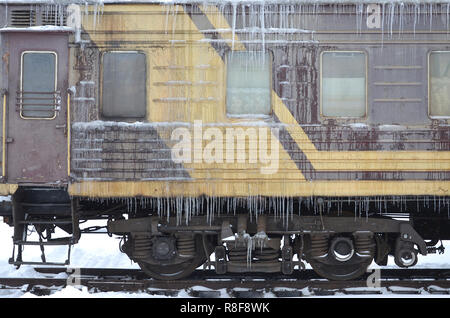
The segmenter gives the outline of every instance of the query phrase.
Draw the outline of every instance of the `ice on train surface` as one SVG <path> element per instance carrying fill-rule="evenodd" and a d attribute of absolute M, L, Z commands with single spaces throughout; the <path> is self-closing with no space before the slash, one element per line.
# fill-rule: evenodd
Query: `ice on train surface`
<path fill-rule="evenodd" d="M 450 2 L 446 1 L 46 1 L 7 1 L 0 2 L 0 51 L 7 61 L 2 70 L 2 172 L 0 195 L 12 195 L 11 201 L 0 203 L 0 213 L 13 230 L 11 265 L 68 264 L 71 247 L 90 235 L 107 240 L 100 232 L 114 236 L 124 257 L 155 279 L 169 280 L 185 278 L 200 266 L 213 264 L 217 274 L 254 272 L 291 274 L 307 263 L 321 276 L 331 280 L 350 280 L 362 276 L 371 264 L 409 268 L 444 251 L 443 241 L 450 239 L 450 102 L 446 87 L 450 85 L 450 54 L 448 49 Z M 69 254 L 51 253 L 51 249 L 59 245 Z M 101 227 L 88 225 L 96 219 L 106 223 Z"/>

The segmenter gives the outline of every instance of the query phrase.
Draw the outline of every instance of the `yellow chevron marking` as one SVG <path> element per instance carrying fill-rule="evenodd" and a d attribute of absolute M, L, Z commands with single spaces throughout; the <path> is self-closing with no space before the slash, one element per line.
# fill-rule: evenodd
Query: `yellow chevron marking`
<path fill-rule="evenodd" d="M 313 143 L 293 116 L 276 92 L 272 89 L 272 106 L 274 112 L 281 122 L 287 124 L 286 128 L 296 143 L 316 170 L 345 171 L 347 170 L 360 171 L 450 171 L 450 152 L 446 151 L 380 151 L 318 151 Z M 205 13 L 212 24 L 218 29 L 232 29 L 227 21 L 214 5 L 212 9 L 201 9 L 205 12 L 212 11 L 209 14 Z M 234 42 L 234 49 L 242 50 L 243 44 L 239 42 L 239 38 L 235 35 Z"/>
<path fill-rule="evenodd" d="M 237 34 L 233 34 L 232 30 L 225 17 L 221 14 L 216 6 L 212 5 L 201 5 L 199 7 L 214 27 L 216 31 L 220 33 L 221 37 L 229 42 L 230 48 L 231 46 L 233 50 L 244 51 L 247 49 L 240 41 Z"/>
<path fill-rule="evenodd" d="M 225 17 L 221 14 L 216 6 L 207 5 L 207 6 L 201 5 L 203 6 L 199 6 L 202 11 L 217 31 L 224 31 L 220 33 L 221 37 L 228 41 L 231 48 L 236 51 L 245 51 L 246 49 L 245 45 L 241 43 L 237 34 L 233 34 L 231 27 Z M 281 171 L 277 173 L 276 176 L 272 176 L 266 175 L 269 179 L 273 180 L 273 178 L 280 175 L 283 170 L 283 178 L 297 180 L 305 180 L 303 175 L 284 148 L 280 142 L 279 151 L 280 166 L 282 166 Z M 278 109 L 285 108 L 284 105 L 277 95 L 272 90 L 272 96 L 276 96 L 278 107 Z M 297 125 L 290 127 L 296 131 L 299 129 L 304 133 L 301 127 Z M 290 115 L 292 117 L 289 111 L 285 109 L 286 117 Z M 276 138 L 272 133 L 271 138 Z M 293 117 L 293 123 L 296 123 Z M 308 140 L 307 135 L 305 140 Z"/>
<path fill-rule="evenodd" d="M 237 180 L 245 181 L 255 179 L 265 182 L 270 182 L 274 180 L 288 180 L 303 181 L 306 179 L 281 144 L 279 146 L 279 168 L 277 173 L 271 174 L 261 174 L 260 170 L 262 163 L 253 164 L 247 163 L 212 163 L 208 164 L 202 163 L 183 163 L 184 167 L 188 169 L 191 177 L 202 183 L 206 180 L 222 180 L 222 182 L 227 182 Z M 224 109 L 225 105 L 222 101 L 220 104 L 212 108 L 201 105 L 196 106 L 194 102 L 188 106 L 192 111 L 183 119 L 191 122 L 200 118 L 209 123 L 234 123 L 233 128 L 240 128 L 245 129 L 249 128 L 245 123 L 238 125 L 240 121 L 235 119 L 228 118 Z M 221 70 L 225 70 L 225 64 L 215 49 L 207 50 L 201 50 L 197 47 L 191 48 L 197 52 L 194 54 L 187 49 L 184 55 L 186 58 L 184 65 L 195 65 L 208 64 L 216 66 L 217 77 L 222 78 Z M 225 29 L 229 27 L 225 18 L 221 15 L 216 6 L 209 6 L 206 8 L 201 6 L 201 9 L 216 29 Z M 190 19 L 185 21 L 184 28 L 188 27 L 191 31 L 196 30 L 199 34 L 193 34 L 194 38 L 198 38 L 202 33 L 196 28 L 194 23 Z M 246 50 L 235 34 L 235 50 L 241 49 Z M 216 91 L 219 96 L 225 95 L 225 86 L 219 85 Z M 232 40 L 231 33 L 220 33 L 227 39 Z M 248 146 L 244 145 L 246 154 L 248 152 Z M 272 132 L 269 138 L 276 138 Z M 226 131 L 222 126 L 221 130 Z M 184 17 L 189 17 L 186 13 Z M 196 79 L 189 79 L 188 80 L 193 81 Z M 250 120 L 244 120 L 246 123 Z M 223 96 L 220 100 L 224 100 Z M 180 11 L 183 10 L 180 6 Z"/>
<path fill-rule="evenodd" d="M 318 151 L 307 135 L 302 128 L 297 122 L 276 92 L 272 89 L 272 96 L 271 94 L 273 111 L 278 118 L 282 123 L 286 124 L 286 129 L 289 133 L 300 149 L 306 154 L 314 154 L 318 153 Z M 311 162 L 311 163 L 315 169 L 313 162 Z"/>
<path fill-rule="evenodd" d="M 348 170 L 359 171 L 450 171 L 450 152 L 446 151 L 318 151 L 307 135 L 295 119 L 276 93 L 272 90 L 272 104 L 274 112 L 282 123 L 286 123 L 286 128 L 299 147 L 316 170 L 344 171 Z"/>
<path fill-rule="evenodd" d="M 394 152 L 390 151 L 344 151 L 340 152 L 334 151 L 330 152 L 326 151 L 321 151 L 314 154 L 310 153 L 306 153 L 307 157 L 313 163 L 315 168 L 319 170 L 324 170 L 341 171 L 345 170 L 364 171 L 450 171 L 450 152 L 446 151 L 439 152 L 433 151 L 398 151 Z"/>
<path fill-rule="evenodd" d="M 288 109 L 275 91 L 272 90 L 271 98 L 273 111 L 283 124 L 287 124 L 286 128 L 299 146 L 304 151 L 318 152 L 317 150 L 311 141 Z M 216 6 L 201 6 L 201 9 L 216 29 L 221 30 L 231 30 L 231 27 L 226 19 L 219 11 Z M 234 50 L 246 50 L 246 48 L 240 41 L 237 35 L 235 33 L 234 42 Z M 221 33 L 222 37 L 228 34 L 229 39 L 233 39 L 231 31 L 228 33 Z M 281 145 L 280 149 L 284 149 Z"/>

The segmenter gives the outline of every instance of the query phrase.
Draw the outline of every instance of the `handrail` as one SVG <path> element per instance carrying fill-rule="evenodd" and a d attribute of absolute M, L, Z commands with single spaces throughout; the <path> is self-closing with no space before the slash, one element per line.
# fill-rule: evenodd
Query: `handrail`
<path fill-rule="evenodd" d="M 5 89 L 3 92 L 2 90 L 3 99 L 2 128 L 2 177 L 5 178 L 6 174 L 6 98 L 7 92 Z"/>
<path fill-rule="evenodd" d="M 67 96 L 67 103 L 66 107 L 67 111 L 67 169 L 68 177 L 70 177 L 70 173 L 71 165 L 70 167 L 71 157 L 71 151 L 70 147 L 71 137 L 71 128 L 70 123 L 71 125 L 70 119 L 71 121 L 70 115 L 70 111 L 71 111 L 70 107 L 71 99 L 70 97 L 71 93 L 72 92 L 68 91 Z"/>

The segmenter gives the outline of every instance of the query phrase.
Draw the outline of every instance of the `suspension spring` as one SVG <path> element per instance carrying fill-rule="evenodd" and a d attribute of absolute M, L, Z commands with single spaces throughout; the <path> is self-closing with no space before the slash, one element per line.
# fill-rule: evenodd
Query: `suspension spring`
<path fill-rule="evenodd" d="M 251 253 L 251 262 L 270 262 L 276 260 L 278 260 L 279 256 L 279 251 L 272 248 L 267 247 L 265 248 L 255 248 Z M 230 248 L 228 254 L 230 261 L 243 262 L 248 261 L 249 254 L 248 248 L 241 248 Z"/>
<path fill-rule="evenodd" d="M 177 236 L 176 244 L 178 252 L 179 257 L 191 257 L 195 256 L 196 252 L 196 247 L 195 240 L 193 235 L 181 235 Z"/>
<path fill-rule="evenodd" d="M 259 249 L 261 248 L 256 248 L 254 252 L 254 258 L 258 261 L 267 261 L 265 262 L 271 261 L 278 260 L 278 259 L 280 255 L 279 250 L 276 250 L 272 248 L 267 248 Z"/>
<path fill-rule="evenodd" d="M 133 237 L 133 256 L 136 258 L 140 258 L 144 259 L 150 257 L 152 249 L 152 244 L 151 237 L 146 235 L 137 235 Z"/>
<path fill-rule="evenodd" d="M 310 254 L 312 258 L 317 258 L 325 256 L 328 254 L 329 243 L 328 240 L 328 235 L 326 234 L 314 234 L 310 236 L 311 240 L 311 245 Z"/>
<path fill-rule="evenodd" d="M 357 234 L 359 235 L 355 235 L 355 248 L 358 255 L 358 256 L 363 257 L 373 257 L 375 249 L 375 243 L 373 238 L 372 235 L 363 235 Z"/>
<path fill-rule="evenodd" d="M 239 247 L 235 248 L 230 248 L 229 246 L 228 256 L 230 261 L 243 262 L 247 261 L 247 258 L 248 252 L 247 248 L 243 248 Z"/>

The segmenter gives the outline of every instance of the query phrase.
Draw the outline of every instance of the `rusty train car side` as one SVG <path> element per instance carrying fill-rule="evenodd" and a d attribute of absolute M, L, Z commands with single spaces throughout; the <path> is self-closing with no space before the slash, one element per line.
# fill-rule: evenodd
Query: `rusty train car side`
<path fill-rule="evenodd" d="M 73 0 L 57 5 L 39 1 L 23 5 L 8 1 L 0 7 L 1 22 L 3 107 L 2 112 L 2 195 L 12 195 L 12 208 L 5 205 L 1 212 L 14 228 L 15 253 L 10 261 L 17 265 L 35 263 L 23 261 L 23 246 L 64 244 L 69 246 L 77 242 L 81 234 L 93 230 L 80 228 L 82 220 L 108 219 L 108 233 L 124 236 L 122 250 L 152 277 L 163 279 L 183 278 L 214 255 L 216 272 L 282 272 L 288 275 L 305 260 L 321 275 L 330 279 L 350 279 L 362 275 L 372 261 L 385 266 L 389 254 L 401 268 L 414 266 L 419 254 L 444 250 L 436 244 L 441 240 L 450 239 L 449 203 L 450 167 L 450 113 L 448 88 L 450 59 L 448 3 L 370 4 L 350 0 L 348 4 L 269 2 L 207 2 L 183 1 L 178 4 L 95 1 L 83 5 Z M 24 233 L 33 225 L 40 236 L 39 242 L 28 242 Z M 51 239 L 55 227 L 65 230 L 70 237 Z M 224 239 L 234 237 L 232 244 Z"/>

